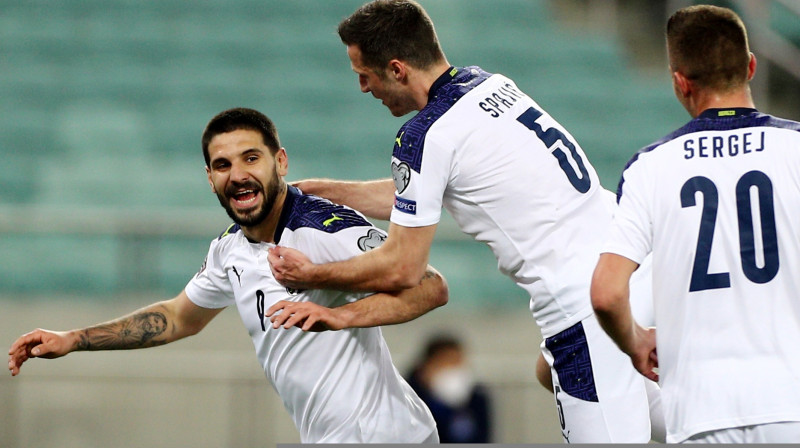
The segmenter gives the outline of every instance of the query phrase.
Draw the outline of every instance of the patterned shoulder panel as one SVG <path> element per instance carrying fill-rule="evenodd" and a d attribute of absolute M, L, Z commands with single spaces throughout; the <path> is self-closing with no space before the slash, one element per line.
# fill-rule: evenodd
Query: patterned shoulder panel
<path fill-rule="evenodd" d="M 220 240 L 226 236 L 234 234 L 239 231 L 241 230 L 241 226 L 239 224 L 233 223 L 227 227 L 225 231 L 224 231 L 219 235 L 218 240 Z"/>
<path fill-rule="evenodd" d="M 334 233 L 347 228 L 359 226 L 373 226 L 366 219 L 355 211 L 347 207 L 335 204 L 325 199 L 310 195 L 296 195 L 291 204 L 291 209 L 283 226 L 293 231 L 301 227 L 311 228 L 328 233 Z"/>
<path fill-rule="evenodd" d="M 426 135 L 431 126 L 451 108 L 457 101 L 492 75 L 475 66 L 470 67 L 454 68 L 437 80 L 431 89 L 432 94 L 427 105 L 416 115 L 405 123 L 398 132 L 393 151 L 394 157 L 407 164 L 416 172 L 420 172 L 424 143 Z"/>
<path fill-rule="evenodd" d="M 624 168 L 617 187 L 617 203 L 621 199 L 624 180 L 624 172 L 638 160 L 640 156 L 652 151 L 665 144 L 682 136 L 696 132 L 713 131 L 724 131 L 752 127 L 772 127 L 800 131 L 800 123 L 761 113 L 753 109 L 734 110 L 736 114 L 730 117 L 724 117 L 714 116 L 718 109 L 713 109 L 705 112 L 685 125 L 657 141 L 637 151 L 627 163 Z"/>

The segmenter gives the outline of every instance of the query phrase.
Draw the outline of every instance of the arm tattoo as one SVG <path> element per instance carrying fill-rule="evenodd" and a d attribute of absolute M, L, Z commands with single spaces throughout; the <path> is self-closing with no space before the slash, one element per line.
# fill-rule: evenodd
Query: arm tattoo
<path fill-rule="evenodd" d="M 79 334 L 78 350 L 113 350 L 143 348 L 166 344 L 167 340 L 158 338 L 167 330 L 168 324 L 166 316 L 160 312 L 141 312 L 107 323 L 85 329 Z"/>
<path fill-rule="evenodd" d="M 420 282 L 421 283 L 428 279 L 434 278 L 438 278 L 438 274 L 430 269 L 426 269 L 426 271 L 422 278 Z"/>

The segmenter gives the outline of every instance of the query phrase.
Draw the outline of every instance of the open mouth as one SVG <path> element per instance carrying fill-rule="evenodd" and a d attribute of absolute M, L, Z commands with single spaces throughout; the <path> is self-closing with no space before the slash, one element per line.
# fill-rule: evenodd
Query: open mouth
<path fill-rule="evenodd" d="M 250 207 L 255 204 L 258 197 L 258 190 L 248 189 L 246 190 L 240 190 L 234 193 L 230 196 L 235 205 L 241 208 L 246 208 Z"/>

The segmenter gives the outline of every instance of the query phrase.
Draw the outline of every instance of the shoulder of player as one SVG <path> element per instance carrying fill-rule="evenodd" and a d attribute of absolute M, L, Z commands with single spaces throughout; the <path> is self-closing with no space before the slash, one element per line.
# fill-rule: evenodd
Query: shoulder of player
<path fill-rule="evenodd" d="M 234 235 L 239 232 L 241 232 L 241 228 L 240 224 L 232 223 L 227 226 L 225 230 L 220 233 L 217 239 L 218 241 L 223 239 L 224 238 Z"/>
<path fill-rule="evenodd" d="M 363 215 L 348 207 L 333 203 L 326 199 L 317 196 L 304 194 L 295 196 L 290 205 L 291 209 L 286 217 L 284 228 L 293 231 L 303 228 L 331 234 L 352 227 L 371 227 L 372 225 Z"/>
<path fill-rule="evenodd" d="M 431 130 L 440 123 L 445 122 L 451 123 L 455 121 L 461 125 L 464 118 L 458 114 L 447 113 L 466 95 L 482 91 L 486 80 L 492 79 L 491 84 L 502 84 L 510 81 L 501 75 L 489 73 L 476 66 L 453 68 L 457 72 L 446 82 L 437 81 L 432 88 L 432 94 L 427 105 L 401 127 L 396 136 L 394 146 L 393 155 L 400 160 L 412 164 L 418 163 L 425 146 L 432 137 Z M 437 138 L 446 140 L 455 136 L 451 134 L 443 135 L 440 132 Z"/>

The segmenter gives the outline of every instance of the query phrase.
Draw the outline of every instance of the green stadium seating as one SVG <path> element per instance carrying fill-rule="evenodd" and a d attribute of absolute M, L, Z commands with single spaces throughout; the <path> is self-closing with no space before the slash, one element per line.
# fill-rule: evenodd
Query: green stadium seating
<path fill-rule="evenodd" d="M 220 110 L 240 105 L 261 109 L 274 119 L 290 158 L 290 180 L 318 176 L 367 180 L 388 174 L 388 156 L 394 134 L 404 120 L 391 117 L 380 103 L 361 93 L 336 32 L 337 23 L 361 4 L 362 0 L 245 0 L 233 2 L 163 0 L 155 3 L 130 0 L 43 1 L 21 2 L 0 0 L 0 30 L 5 64 L 0 72 L 0 135 L 4 136 L 0 148 L 6 168 L 0 179 L 0 201 L 4 204 L 70 206 L 78 215 L 83 207 L 219 207 L 208 191 L 200 155 L 200 134 L 205 123 Z M 672 99 L 667 77 L 646 80 L 629 68 L 623 48 L 612 35 L 579 34 L 560 25 L 546 0 L 505 0 L 501 1 L 425 0 L 449 59 L 455 65 L 480 65 L 485 69 L 506 74 L 570 130 L 590 156 L 607 188 L 614 189 L 622 166 L 637 149 L 688 119 Z M 137 287 L 175 293 L 197 269 L 211 238 L 171 236 L 134 242 L 111 235 L 37 235 L 22 230 L 0 235 L 2 256 L 0 293 L 55 291 L 108 293 Z M 523 293 L 498 273 L 490 252 L 473 241 L 437 241 L 431 255 L 457 293 L 457 303 L 479 303 L 486 297 L 516 303 Z M 134 255 L 142 259 L 121 264 L 117 255 L 133 244 L 142 245 Z M 145 269 L 138 282 L 130 280 L 129 269 Z"/>

